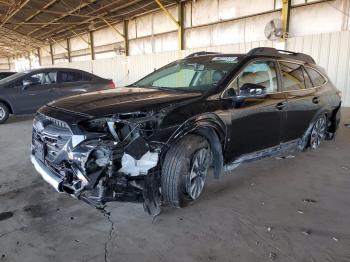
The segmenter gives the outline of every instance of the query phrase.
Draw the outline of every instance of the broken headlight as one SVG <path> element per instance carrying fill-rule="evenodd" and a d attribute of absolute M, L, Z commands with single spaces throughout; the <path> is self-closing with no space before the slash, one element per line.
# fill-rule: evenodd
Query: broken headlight
<path fill-rule="evenodd" d="M 127 143 L 133 140 L 139 136 L 146 138 L 153 134 L 154 131 L 158 126 L 161 119 L 161 113 L 156 114 L 151 112 L 138 112 L 134 113 L 120 113 L 110 117 L 101 118 L 89 120 L 84 122 L 79 125 L 84 130 L 88 132 L 99 133 L 108 133 L 113 136 L 114 140 L 118 142 L 123 142 Z"/>

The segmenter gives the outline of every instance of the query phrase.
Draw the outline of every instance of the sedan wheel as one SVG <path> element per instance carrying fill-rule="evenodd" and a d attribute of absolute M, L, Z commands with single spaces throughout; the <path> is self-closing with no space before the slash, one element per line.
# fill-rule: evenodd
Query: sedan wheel
<path fill-rule="evenodd" d="M 1 103 L 0 104 L 0 124 L 5 123 L 9 116 L 9 110 L 7 106 L 5 104 Z"/>
<path fill-rule="evenodd" d="M 325 136 L 327 124 L 327 120 L 326 116 L 321 116 L 323 117 L 318 118 L 313 127 L 310 138 L 310 145 L 311 149 L 317 149 L 324 138 Z"/>

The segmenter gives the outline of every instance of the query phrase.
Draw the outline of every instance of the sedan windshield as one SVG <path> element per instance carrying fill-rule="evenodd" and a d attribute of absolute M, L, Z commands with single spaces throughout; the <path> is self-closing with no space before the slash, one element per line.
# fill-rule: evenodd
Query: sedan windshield
<path fill-rule="evenodd" d="M 203 92 L 208 91 L 215 87 L 228 73 L 234 69 L 240 60 L 240 58 L 236 56 L 224 55 L 219 55 L 217 56 L 203 56 L 193 57 L 177 61 L 166 66 L 154 72 L 132 85 L 133 86 L 164 89 L 195 91 Z"/>

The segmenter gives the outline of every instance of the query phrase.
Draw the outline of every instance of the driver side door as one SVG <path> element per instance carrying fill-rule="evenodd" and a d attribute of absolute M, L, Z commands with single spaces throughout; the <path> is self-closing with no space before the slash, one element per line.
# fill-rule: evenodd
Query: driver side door
<path fill-rule="evenodd" d="M 284 95 L 280 90 L 280 81 L 278 77 L 278 67 L 275 60 L 256 60 L 247 64 L 226 90 L 224 94 L 224 98 L 231 97 L 232 101 L 231 116 L 231 125 L 229 133 L 230 139 L 226 153 L 228 160 L 232 161 L 236 159 L 240 156 L 253 153 L 278 146 L 281 140 L 281 128 L 286 119 L 286 99 Z M 244 97 L 240 98 L 240 93 L 243 94 L 244 84 L 252 84 L 261 86 L 265 93 L 263 97 Z"/>

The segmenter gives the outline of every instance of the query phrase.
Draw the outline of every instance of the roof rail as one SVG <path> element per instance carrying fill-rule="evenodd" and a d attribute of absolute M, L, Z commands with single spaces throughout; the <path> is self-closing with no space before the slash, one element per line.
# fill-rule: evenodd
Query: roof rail
<path fill-rule="evenodd" d="M 253 49 L 249 51 L 247 55 L 259 55 L 274 56 L 293 59 L 303 61 L 308 63 L 315 64 L 315 60 L 309 55 L 302 53 L 293 52 L 285 50 L 279 50 L 274 48 L 268 47 L 259 47 Z"/>
<path fill-rule="evenodd" d="M 199 51 L 201 52 L 196 52 L 189 55 L 184 58 L 186 58 L 195 57 L 203 55 L 208 55 L 217 54 L 221 54 L 218 52 L 213 52 Z"/>

